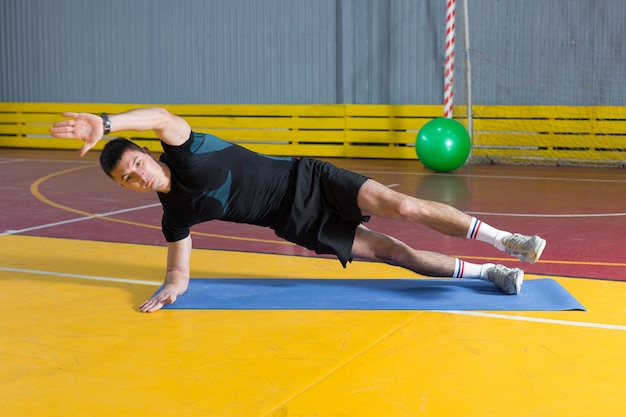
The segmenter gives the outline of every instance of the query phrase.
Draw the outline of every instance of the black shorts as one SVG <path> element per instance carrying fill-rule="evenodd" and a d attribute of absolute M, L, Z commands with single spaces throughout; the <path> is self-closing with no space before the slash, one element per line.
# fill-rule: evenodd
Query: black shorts
<path fill-rule="evenodd" d="M 329 163 L 309 158 L 302 158 L 295 164 L 291 174 L 289 191 L 281 204 L 280 217 L 272 227 L 278 236 L 314 251 L 319 254 L 333 254 L 337 256 L 344 267 L 352 260 L 351 253 L 356 229 L 361 222 L 366 222 L 369 218 L 362 215 L 357 204 L 357 195 L 360 188 L 368 178 L 359 174 L 339 168 Z"/>

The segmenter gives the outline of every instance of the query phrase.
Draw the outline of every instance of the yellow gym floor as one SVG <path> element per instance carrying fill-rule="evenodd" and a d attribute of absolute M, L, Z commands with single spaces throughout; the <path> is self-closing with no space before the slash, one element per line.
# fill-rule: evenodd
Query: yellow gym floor
<path fill-rule="evenodd" d="M 611 259 L 586 259 L 583 249 L 561 254 L 556 247 L 577 244 L 585 230 L 554 220 L 540 224 L 549 240 L 544 262 L 530 268 L 525 279 L 554 278 L 585 306 L 588 311 L 531 312 L 435 311 L 165 310 L 150 314 L 138 313 L 138 305 L 156 291 L 163 278 L 166 247 L 149 241 L 160 236 L 157 229 L 137 243 L 132 236 L 141 234 L 137 219 L 118 226 L 96 218 L 79 221 L 83 212 L 99 213 L 151 203 L 119 190 L 129 202 L 125 207 L 112 187 L 101 190 L 109 180 L 88 160 L 77 162 L 72 155 L 53 158 L 35 153 L 18 154 L 0 150 L 0 169 L 4 199 L 0 235 L 0 290 L 3 312 L 0 318 L 0 414 L 8 416 L 229 416 L 287 417 L 406 416 L 527 417 L 622 416 L 626 414 L 623 394 L 626 390 L 626 288 L 621 236 L 603 235 L 615 248 Z M 343 270 L 336 259 L 312 256 L 289 247 L 272 251 L 236 250 L 236 245 L 245 244 L 245 234 L 227 249 L 199 247 L 192 254 L 192 277 L 415 278 L 415 274 L 385 265 L 356 261 Z M 469 167 L 460 174 L 475 179 L 467 194 L 486 193 L 479 183 L 483 177 L 523 175 L 534 182 L 543 169 Z M 108 228 L 123 228 L 121 241 L 81 235 Z M 391 168 L 364 161 L 369 176 L 385 179 Z M 607 170 L 605 182 L 623 186 L 620 172 Z M 149 208 L 144 222 L 159 225 L 158 209 Z M 584 170 L 573 178 L 599 178 L 601 171 Z M 87 207 L 95 188 L 104 198 L 93 202 L 101 211 Z M 619 228 L 620 216 L 601 219 L 608 227 Z M 486 257 L 497 255 L 483 245 L 476 249 Z M 404 184 L 409 180 L 394 172 L 394 183 Z M 250 238 L 264 246 L 269 234 Z M 54 222 L 61 224 L 47 229 L 28 228 Z M 461 251 L 444 239 L 442 249 Z M 539 212 L 556 208 L 546 200 Z M 482 255 L 467 251 L 465 258 L 480 259 Z M 553 273 L 567 267 L 567 276 Z M 359 170 L 354 160 L 349 168 Z"/>

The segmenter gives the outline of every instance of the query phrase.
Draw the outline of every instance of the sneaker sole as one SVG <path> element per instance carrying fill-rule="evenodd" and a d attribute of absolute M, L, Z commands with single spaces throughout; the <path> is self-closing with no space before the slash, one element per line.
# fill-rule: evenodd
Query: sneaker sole
<path fill-rule="evenodd" d="M 537 250 L 534 252 L 534 256 L 533 257 L 529 259 L 527 258 L 523 259 L 524 261 L 528 263 L 533 264 L 537 262 L 541 256 L 546 245 L 546 240 L 540 238 L 541 243 Z"/>
<path fill-rule="evenodd" d="M 521 291 L 524 279 L 524 272 L 523 270 L 519 270 L 516 276 L 515 280 L 516 292 L 509 295 L 512 295 L 519 294 Z"/>

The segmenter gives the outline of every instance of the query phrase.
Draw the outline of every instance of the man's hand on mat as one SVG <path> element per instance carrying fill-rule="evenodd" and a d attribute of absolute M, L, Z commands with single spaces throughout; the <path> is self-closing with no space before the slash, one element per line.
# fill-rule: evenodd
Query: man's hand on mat
<path fill-rule="evenodd" d="M 174 303 L 181 292 L 175 287 L 166 285 L 162 290 L 145 302 L 140 306 L 140 312 L 152 312 L 156 311 L 160 309 L 165 305 Z"/>

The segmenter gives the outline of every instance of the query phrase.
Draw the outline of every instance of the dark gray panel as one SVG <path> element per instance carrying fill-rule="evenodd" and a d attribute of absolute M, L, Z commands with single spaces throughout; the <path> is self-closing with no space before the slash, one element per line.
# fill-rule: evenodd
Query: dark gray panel
<path fill-rule="evenodd" d="M 142 103 L 354 103 L 442 104 L 445 15 L 445 1 L 439 0 L 0 0 L 0 101 L 54 101 Z M 474 104 L 523 104 L 624 105 L 626 100 L 626 2 L 612 0 L 457 0 L 457 30 L 455 103 L 465 103 L 465 56 L 471 51 Z M 469 1 L 470 49 L 466 50 L 462 11 L 465 1 Z"/>

